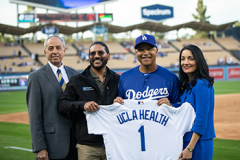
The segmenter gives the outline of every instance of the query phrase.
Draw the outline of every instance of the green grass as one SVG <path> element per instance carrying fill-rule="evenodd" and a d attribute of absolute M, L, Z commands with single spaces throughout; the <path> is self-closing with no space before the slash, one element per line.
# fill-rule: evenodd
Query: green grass
<path fill-rule="evenodd" d="M 23 124 L 10 123 L 0 122 L 0 159 L 3 160 L 34 160 L 35 158 L 35 154 L 31 153 L 33 152 L 19 150 L 13 149 L 9 149 L 11 148 L 5 149 L 4 147 L 12 146 L 30 149 L 32 148 L 31 145 L 31 141 L 29 125 Z"/>
<path fill-rule="evenodd" d="M 240 158 L 240 141 L 238 140 L 230 140 L 218 139 L 214 139 L 214 149 L 213 160 L 239 160 Z"/>
<path fill-rule="evenodd" d="M 0 114 L 4 114 L 18 112 L 22 112 L 27 111 L 26 98 L 26 91 L 3 91 L 5 92 L 0 92 Z"/>
<path fill-rule="evenodd" d="M 215 94 L 223 94 L 236 93 L 240 93 L 240 81 L 216 81 L 214 84 Z"/>

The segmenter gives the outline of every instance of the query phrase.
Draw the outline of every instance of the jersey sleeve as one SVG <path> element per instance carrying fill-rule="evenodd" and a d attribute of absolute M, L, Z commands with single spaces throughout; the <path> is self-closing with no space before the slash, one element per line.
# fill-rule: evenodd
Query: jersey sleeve
<path fill-rule="evenodd" d="M 170 96 L 170 100 L 171 104 L 175 107 L 179 107 L 180 102 L 180 98 L 179 85 L 179 79 L 176 77 L 173 83 L 173 86 L 171 92 L 170 90 L 171 95 Z"/>
<path fill-rule="evenodd" d="M 176 125 L 177 129 L 182 136 L 187 132 L 191 131 L 191 129 L 193 125 L 196 115 L 196 114 L 193 108 L 189 103 L 186 102 L 184 103 L 178 108 L 177 108 L 178 110 L 174 116 L 175 116 L 174 119 L 174 124 Z"/>
<path fill-rule="evenodd" d="M 123 76 L 120 76 L 119 84 L 118 88 L 119 96 L 120 97 L 123 99 L 125 99 L 125 95 L 124 90 L 122 85 L 124 84 L 122 84 L 123 82 L 122 83 Z"/>
<path fill-rule="evenodd" d="M 86 111 L 84 112 L 86 116 L 88 131 L 89 134 L 102 134 L 107 133 L 111 120 L 111 118 L 109 108 L 111 108 L 112 105 L 100 105 L 99 107 L 100 109 L 93 112 L 88 112 Z"/>
<path fill-rule="evenodd" d="M 210 108 L 212 107 L 211 104 L 211 100 L 214 99 L 214 98 L 211 93 L 212 89 L 208 87 L 208 83 L 202 80 L 198 80 L 197 83 L 194 88 L 195 103 L 196 111 L 196 118 L 193 126 L 192 131 L 202 135 L 205 133 L 209 116 L 208 116 Z"/>

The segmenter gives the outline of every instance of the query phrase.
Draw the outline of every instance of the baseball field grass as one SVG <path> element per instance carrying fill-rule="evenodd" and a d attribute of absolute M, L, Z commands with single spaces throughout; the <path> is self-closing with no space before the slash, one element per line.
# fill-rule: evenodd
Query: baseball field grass
<path fill-rule="evenodd" d="M 240 93 L 240 81 L 216 81 L 214 84 L 215 94 L 221 94 L 236 93 Z"/>
<path fill-rule="evenodd" d="M 35 159 L 35 154 L 31 153 L 31 139 L 30 134 L 29 125 L 23 124 L 0 122 L 0 160 L 31 160 Z M 0 114 L 13 113 L 18 112 L 22 112 L 27 111 L 26 98 L 26 91 L 13 91 L 7 92 L 0 92 Z M 213 160 L 240 160 L 240 141 L 236 140 L 214 139 L 214 153 Z M 240 81 L 217 81 L 214 85 L 215 90 L 215 94 L 240 93 Z M 16 149 L 10 147 L 12 147 L 19 147 Z"/>
<path fill-rule="evenodd" d="M 25 124 L 10 123 L 4 122 L 0 122 L 0 160 L 34 160 L 35 158 L 35 154 L 34 154 L 30 151 L 24 151 L 24 150 L 8 148 L 9 147 L 17 147 L 27 149 L 31 149 L 31 141 L 29 125 Z"/>
<path fill-rule="evenodd" d="M 27 111 L 26 98 L 26 91 L 3 91 L 5 92 L 0 92 L 0 114 L 4 114 L 11 113 Z"/>

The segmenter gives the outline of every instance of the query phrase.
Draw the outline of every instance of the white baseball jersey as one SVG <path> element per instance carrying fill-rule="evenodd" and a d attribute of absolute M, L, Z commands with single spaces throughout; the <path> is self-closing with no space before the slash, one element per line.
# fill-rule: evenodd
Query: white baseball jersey
<path fill-rule="evenodd" d="M 133 100 L 124 100 L 124 105 L 120 105 L 119 103 L 115 103 L 112 105 L 101 105 L 99 110 L 91 113 L 85 111 L 89 134 L 102 134 L 103 136 L 108 160 L 177 160 L 182 150 L 183 142 L 183 135 L 191 129 L 195 116 L 195 112 L 192 106 L 188 103 L 184 103 L 181 107 L 177 108 L 165 105 L 158 106 L 156 100 L 143 100 L 139 101 Z"/>

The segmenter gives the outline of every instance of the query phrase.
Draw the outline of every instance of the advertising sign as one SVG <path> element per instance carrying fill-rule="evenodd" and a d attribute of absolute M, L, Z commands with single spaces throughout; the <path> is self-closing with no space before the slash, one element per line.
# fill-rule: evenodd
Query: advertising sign
<path fill-rule="evenodd" d="M 78 22 L 83 21 L 81 22 L 90 21 L 96 21 L 96 15 L 95 13 L 92 13 L 88 14 L 37 14 L 38 23 L 39 22 L 49 22 L 53 23 L 62 22 Z"/>
<path fill-rule="evenodd" d="M 108 31 L 107 27 L 101 26 L 94 26 L 96 27 L 92 27 L 91 30 L 93 33 L 98 34 L 107 33 Z"/>
<path fill-rule="evenodd" d="M 71 14 L 66 13 L 54 14 L 36 14 L 36 15 L 32 13 L 23 13 L 18 15 L 18 22 L 46 22 L 50 23 L 67 22 L 85 22 L 89 21 L 96 22 L 112 22 L 113 20 L 113 14 L 111 13 L 89 13 Z"/>
<path fill-rule="evenodd" d="M 228 79 L 231 79 L 240 78 L 240 67 L 236 67 L 238 68 L 228 68 Z"/>
<path fill-rule="evenodd" d="M 141 10 L 142 18 L 145 19 L 156 21 L 160 21 L 164 19 L 173 18 L 173 7 L 167 6 L 156 4 L 157 5 L 146 6 L 141 8 Z"/>
<path fill-rule="evenodd" d="M 42 33 L 50 35 L 50 34 L 54 34 L 58 33 L 58 28 L 54 27 L 45 27 L 43 28 L 42 29 Z"/>
<path fill-rule="evenodd" d="M 18 21 L 19 23 L 26 22 L 35 22 L 35 14 L 33 13 L 20 13 L 22 14 L 18 14 Z"/>
<path fill-rule="evenodd" d="M 112 22 L 113 20 L 113 14 L 111 13 L 99 13 L 98 16 L 98 21 L 101 22 Z"/>
<path fill-rule="evenodd" d="M 15 75 L 11 76 L 0 76 L 0 91 L 11 90 L 23 90 L 27 89 L 27 81 L 28 75 Z"/>
<path fill-rule="evenodd" d="M 210 68 L 209 70 L 210 76 L 215 78 L 216 79 L 224 79 L 224 68 Z"/>

